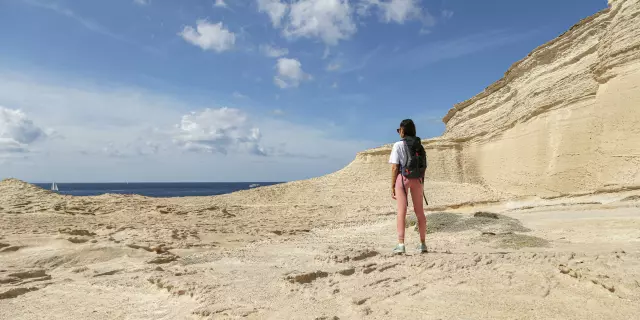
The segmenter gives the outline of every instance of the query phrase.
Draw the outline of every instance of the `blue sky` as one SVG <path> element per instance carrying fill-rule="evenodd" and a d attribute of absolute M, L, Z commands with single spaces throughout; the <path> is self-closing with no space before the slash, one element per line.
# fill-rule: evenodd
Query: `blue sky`
<path fill-rule="evenodd" d="M 161 0 L 0 0 L 0 167 L 0 178 L 15 177 L 31 181 L 279 181 L 307 178 L 332 172 L 349 163 L 358 151 L 395 141 L 398 122 L 409 117 L 416 121 L 420 137 L 438 137 L 444 129 L 441 119 L 454 104 L 468 99 L 502 76 L 510 65 L 526 56 L 532 49 L 560 35 L 580 20 L 607 7 L 604 0 L 529 1 L 397 0 L 195 0 L 183 1 Z"/>

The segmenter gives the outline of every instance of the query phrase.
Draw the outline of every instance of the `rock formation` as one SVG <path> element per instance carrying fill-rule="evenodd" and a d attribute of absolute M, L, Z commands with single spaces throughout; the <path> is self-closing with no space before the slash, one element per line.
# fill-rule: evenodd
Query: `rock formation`
<path fill-rule="evenodd" d="M 605 189 L 633 188 L 640 185 L 640 0 L 610 0 L 608 8 L 580 22 L 556 39 L 537 48 L 525 58 L 513 65 L 502 78 L 471 99 L 455 105 L 443 119 L 447 131 L 440 137 L 424 141 L 430 164 L 428 171 L 430 181 L 477 184 L 515 196 L 543 196 L 550 197 L 578 193 L 590 193 Z M 387 146 L 359 154 L 357 161 L 384 163 L 391 147 Z"/>

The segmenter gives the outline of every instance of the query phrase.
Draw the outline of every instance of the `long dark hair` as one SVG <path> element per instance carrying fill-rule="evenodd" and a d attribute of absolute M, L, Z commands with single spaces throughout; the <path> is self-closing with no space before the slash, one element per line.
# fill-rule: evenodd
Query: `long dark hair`
<path fill-rule="evenodd" d="M 416 128 L 414 122 L 410 119 L 404 119 L 400 124 L 400 128 L 403 128 L 405 136 L 416 136 Z"/>

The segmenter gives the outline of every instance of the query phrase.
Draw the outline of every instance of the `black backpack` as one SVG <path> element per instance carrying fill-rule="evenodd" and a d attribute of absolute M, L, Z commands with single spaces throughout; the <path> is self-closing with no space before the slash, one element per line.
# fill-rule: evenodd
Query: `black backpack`
<path fill-rule="evenodd" d="M 404 148 L 407 155 L 407 161 L 406 166 L 401 166 L 401 173 L 404 177 L 409 178 L 419 178 L 424 179 L 425 173 L 427 166 L 426 152 L 423 146 L 419 137 L 411 136 L 405 136 L 403 140 L 405 148 Z"/>

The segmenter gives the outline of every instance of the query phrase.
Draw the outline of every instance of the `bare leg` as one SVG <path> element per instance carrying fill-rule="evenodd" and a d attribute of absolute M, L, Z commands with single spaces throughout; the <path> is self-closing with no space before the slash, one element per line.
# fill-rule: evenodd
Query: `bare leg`
<path fill-rule="evenodd" d="M 415 213 L 418 221 L 418 226 L 420 238 L 421 243 L 424 244 L 426 237 L 426 218 L 424 214 L 423 197 L 423 189 L 424 185 L 420 183 L 419 179 L 411 179 L 411 185 L 410 190 Z M 406 213 L 406 207 L 405 210 Z"/>
<path fill-rule="evenodd" d="M 407 211 L 407 194 L 406 189 L 403 188 L 402 175 L 398 175 L 395 186 L 397 203 L 398 212 L 397 219 L 397 225 L 398 241 L 400 244 L 404 244 L 405 230 L 405 223 Z M 405 187 L 407 182 L 405 181 Z"/>

